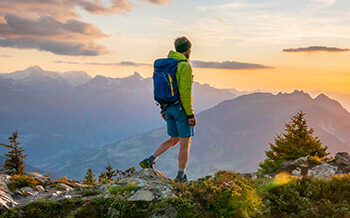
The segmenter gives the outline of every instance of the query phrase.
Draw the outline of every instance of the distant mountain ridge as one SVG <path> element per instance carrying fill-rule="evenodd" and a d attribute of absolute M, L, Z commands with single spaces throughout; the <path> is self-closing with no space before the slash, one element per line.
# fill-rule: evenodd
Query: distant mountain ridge
<path fill-rule="evenodd" d="M 160 115 L 160 110 L 153 99 L 153 87 L 151 78 L 144 78 L 136 72 L 132 75 L 124 78 L 111 78 L 98 75 L 93 78 L 81 71 L 60 73 L 61 72 L 46 71 L 36 65 L 21 71 L 17 71 L 12 73 L 0 74 L 0 141 L 6 141 L 8 137 L 14 130 L 18 129 L 28 153 L 29 163 L 33 165 L 43 162 L 65 151 L 102 145 L 113 141 L 117 141 L 161 127 L 164 123 Z M 224 100 L 236 97 L 232 92 L 213 88 L 206 84 L 204 85 L 194 82 L 193 88 L 194 102 L 194 111 L 198 112 L 209 108 Z"/>
<path fill-rule="evenodd" d="M 313 98 L 307 93 L 300 91 L 296 91 L 292 93 L 280 93 L 275 95 L 270 93 L 256 93 L 240 96 L 231 100 L 227 100 L 209 109 L 198 114 L 198 124 L 195 135 L 192 140 L 191 153 L 188 168 L 188 173 L 192 179 L 207 175 L 219 170 L 233 170 L 243 172 L 255 171 L 259 164 L 265 157 L 265 152 L 268 148 L 268 143 L 273 141 L 273 137 L 281 132 L 285 123 L 289 122 L 291 116 L 302 110 L 306 113 L 306 118 L 310 127 L 314 128 L 316 136 L 319 136 L 324 145 L 329 146 L 329 151 L 333 154 L 339 151 L 345 151 L 350 152 L 350 113 L 337 102 L 324 95 Z M 102 171 L 108 160 L 115 168 L 124 169 L 131 166 L 137 166 L 139 161 L 151 154 L 161 142 L 167 138 L 165 128 L 161 128 L 146 133 L 134 136 L 128 139 L 102 146 L 58 156 L 49 163 L 42 165 L 43 169 L 51 170 L 60 169 L 55 171 L 58 175 L 63 173 L 79 177 L 90 166 L 96 172 Z M 158 159 L 156 167 L 171 177 L 176 174 L 177 166 L 177 156 L 178 148 L 175 147 Z"/>

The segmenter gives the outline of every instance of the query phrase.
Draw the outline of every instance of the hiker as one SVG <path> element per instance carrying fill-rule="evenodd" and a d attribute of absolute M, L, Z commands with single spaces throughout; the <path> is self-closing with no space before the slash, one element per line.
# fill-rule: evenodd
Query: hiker
<path fill-rule="evenodd" d="M 140 166 L 143 168 L 154 168 L 155 161 L 160 155 L 179 142 L 180 146 L 178 159 L 179 163 L 179 168 L 175 180 L 181 182 L 187 182 L 186 167 L 189 157 L 189 153 L 191 141 L 191 136 L 194 136 L 194 127 L 196 124 L 196 119 L 194 115 L 192 104 L 192 81 L 193 83 L 192 68 L 188 62 L 191 54 L 191 42 L 185 37 L 180 37 L 175 40 L 175 51 L 171 50 L 168 55 L 168 59 L 159 59 L 155 61 L 154 66 L 155 69 L 153 77 L 154 89 L 154 96 L 156 101 L 160 104 L 162 117 L 166 121 L 167 133 L 171 138 L 162 143 L 150 157 L 140 162 Z"/>

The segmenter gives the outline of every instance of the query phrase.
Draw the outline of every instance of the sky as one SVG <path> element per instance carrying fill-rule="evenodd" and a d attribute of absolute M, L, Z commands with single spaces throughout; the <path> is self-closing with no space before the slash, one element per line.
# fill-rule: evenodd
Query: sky
<path fill-rule="evenodd" d="M 185 36 L 193 42 L 191 61 L 195 81 L 206 83 L 218 88 L 235 88 L 241 90 L 291 91 L 296 89 L 309 90 L 321 90 L 346 94 L 350 94 L 350 1 L 344 0 L 175 0 L 0 0 L 0 73 L 6 73 L 37 65 L 46 70 L 61 71 L 83 70 L 93 76 L 102 75 L 113 77 L 125 77 L 137 71 L 144 77 L 150 77 L 153 71 L 152 64 L 156 58 L 164 58 L 173 47 L 174 40 L 180 36 Z"/>

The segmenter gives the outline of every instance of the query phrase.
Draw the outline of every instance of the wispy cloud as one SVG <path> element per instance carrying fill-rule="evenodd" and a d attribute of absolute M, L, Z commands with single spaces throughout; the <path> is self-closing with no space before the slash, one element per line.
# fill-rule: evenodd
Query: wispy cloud
<path fill-rule="evenodd" d="M 135 5 L 131 0 L 110 0 L 109 1 L 96 0 L 6 0 L 0 0 L 0 47 L 9 47 L 23 49 L 35 49 L 43 51 L 48 51 L 57 55 L 69 55 L 94 56 L 107 53 L 106 48 L 102 45 L 95 43 L 96 39 L 107 37 L 98 27 L 92 24 L 81 21 L 80 11 L 85 11 L 91 14 L 99 14 L 126 13 L 132 10 Z M 143 0 L 147 2 L 160 5 L 170 2 L 170 0 Z"/>
<path fill-rule="evenodd" d="M 317 52 L 349 52 L 350 50 L 350 49 L 346 48 L 329 47 L 323 46 L 311 46 L 309 47 L 295 48 L 283 49 L 283 52 Z"/>
<path fill-rule="evenodd" d="M 110 0 L 109 6 L 102 3 L 101 0 L 96 0 L 92 1 L 86 0 L 49 0 L 45 1 L 41 0 L 1 0 L 0 5 L 0 14 L 18 14 L 25 17 L 47 16 L 49 15 L 54 17 L 57 19 L 66 19 L 77 18 L 81 17 L 77 9 L 78 7 L 92 14 L 124 13 L 130 11 L 134 5 L 128 0 Z"/>
<path fill-rule="evenodd" d="M 92 65 L 109 66 L 151 66 L 151 64 L 143 63 L 134 62 L 130 61 L 124 61 L 112 63 L 107 63 L 89 62 L 77 62 L 63 61 L 57 60 L 59 61 L 55 61 L 55 63 L 67 64 L 84 65 Z"/>
<path fill-rule="evenodd" d="M 163 5 L 171 2 L 173 0 L 143 0 L 143 1 L 159 5 Z"/>
<path fill-rule="evenodd" d="M 266 66 L 259 64 L 247 63 L 231 61 L 218 62 L 208 61 L 210 62 L 204 61 L 191 61 L 193 67 L 204 68 L 209 68 L 224 69 L 235 70 L 254 69 L 268 69 L 273 67 Z"/>
<path fill-rule="evenodd" d="M 98 45 L 93 43 L 89 44 L 87 43 L 71 42 L 57 41 L 37 39 L 38 38 L 19 37 L 21 38 L 6 38 L 0 39 L 0 47 L 9 47 L 23 49 L 36 49 L 42 51 L 48 51 L 59 55 L 82 56 L 95 56 L 108 53 L 107 49 L 102 45 Z"/>
<path fill-rule="evenodd" d="M 268 69 L 273 67 L 258 64 L 229 61 L 221 62 L 207 61 L 203 61 L 193 60 L 195 61 L 191 61 L 191 65 L 196 68 L 205 68 L 226 69 L 235 70 L 254 69 Z M 58 60 L 53 63 L 67 64 L 82 65 L 89 65 L 110 66 L 152 66 L 152 64 L 135 62 L 131 61 L 125 61 L 108 63 L 90 62 L 85 62 L 65 61 Z"/>
<path fill-rule="evenodd" d="M 338 1 L 336 0 L 312 0 L 312 2 L 315 6 L 316 9 L 324 8 L 329 6 L 332 5 Z"/>
<path fill-rule="evenodd" d="M 12 57 L 14 56 L 3 54 L 1 55 L 0 56 L 0 57 L 7 58 Z"/>

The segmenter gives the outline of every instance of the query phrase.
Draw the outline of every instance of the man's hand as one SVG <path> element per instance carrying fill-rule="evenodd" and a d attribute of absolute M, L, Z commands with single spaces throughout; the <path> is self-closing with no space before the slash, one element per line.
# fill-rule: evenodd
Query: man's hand
<path fill-rule="evenodd" d="M 197 121 L 196 122 L 196 118 L 194 117 L 189 119 L 188 118 L 188 122 L 190 126 L 195 126 Z"/>
<path fill-rule="evenodd" d="M 166 120 L 165 115 L 164 111 L 163 113 L 162 111 L 161 115 L 164 120 Z"/>

